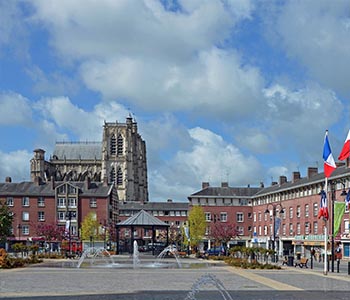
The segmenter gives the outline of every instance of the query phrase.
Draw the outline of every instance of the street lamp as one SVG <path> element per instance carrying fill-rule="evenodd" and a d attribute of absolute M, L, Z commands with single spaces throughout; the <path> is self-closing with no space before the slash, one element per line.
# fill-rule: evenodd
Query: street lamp
<path fill-rule="evenodd" d="M 265 211 L 266 214 L 270 214 L 269 206 L 273 207 L 272 208 L 273 226 L 272 230 L 273 236 L 272 244 L 272 248 L 274 252 L 273 258 L 273 262 L 277 262 L 277 258 L 278 258 L 277 254 L 277 250 L 279 250 L 277 247 L 276 240 L 276 236 L 277 232 L 276 227 L 277 227 L 276 220 L 277 209 L 279 206 L 280 210 L 279 213 L 284 213 L 284 209 L 280 203 L 275 204 L 273 203 L 269 203 Z"/>
<path fill-rule="evenodd" d="M 71 252 L 71 222 L 72 218 L 75 218 L 76 216 L 76 212 L 72 211 L 67 211 L 66 216 L 66 220 L 68 223 L 68 230 L 69 246 L 69 255 L 73 254 Z"/>
<path fill-rule="evenodd" d="M 334 272 L 334 261 L 335 257 L 334 248 L 335 245 L 334 240 L 334 203 L 336 200 L 336 195 L 335 186 L 337 183 L 341 183 L 343 187 L 342 192 L 340 196 L 346 196 L 347 194 L 345 190 L 345 183 L 343 180 L 339 179 L 331 182 L 331 193 L 332 209 L 331 233 L 332 231 L 331 239 L 331 271 Z M 325 258 L 326 260 L 326 256 L 325 254 Z"/>

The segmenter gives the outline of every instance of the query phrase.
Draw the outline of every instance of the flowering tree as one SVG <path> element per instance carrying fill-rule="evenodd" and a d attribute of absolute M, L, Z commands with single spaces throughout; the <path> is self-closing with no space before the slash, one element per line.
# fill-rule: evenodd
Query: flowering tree
<path fill-rule="evenodd" d="M 236 225 L 223 222 L 215 222 L 211 224 L 210 233 L 211 239 L 212 237 L 215 241 L 220 243 L 220 245 L 224 245 L 225 249 L 228 242 L 232 239 L 237 237 L 238 235 L 238 230 L 236 229 Z"/>
<path fill-rule="evenodd" d="M 190 245 L 193 247 L 197 247 L 203 238 L 205 234 L 206 227 L 206 223 L 205 214 L 202 207 L 200 206 L 193 206 L 189 214 L 188 220 L 189 224 L 189 231 Z"/>
<path fill-rule="evenodd" d="M 42 237 L 44 238 L 46 242 L 57 241 L 62 241 L 62 238 L 63 240 L 65 234 L 64 229 L 63 227 L 58 225 L 59 224 L 51 223 L 40 223 L 35 226 L 35 231 L 37 235 Z"/>

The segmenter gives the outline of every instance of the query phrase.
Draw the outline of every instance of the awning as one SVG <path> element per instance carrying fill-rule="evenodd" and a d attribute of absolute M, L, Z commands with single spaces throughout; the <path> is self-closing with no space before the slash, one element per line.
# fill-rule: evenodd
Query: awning
<path fill-rule="evenodd" d="M 298 241 L 293 241 L 292 244 L 295 245 L 314 246 L 324 246 L 324 241 L 318 241 L 302 240 L 296 240 Z"/>

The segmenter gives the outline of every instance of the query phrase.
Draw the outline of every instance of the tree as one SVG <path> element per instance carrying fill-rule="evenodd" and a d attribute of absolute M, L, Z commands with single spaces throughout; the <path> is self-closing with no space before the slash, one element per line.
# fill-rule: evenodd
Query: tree
<path fill-rule="evenodd" d="M 235 238 L 238 236 L 238 232 L 235 225 L 222 222 L 215 222 L 211 224 L 210 233 L 210 235 L 215 241 L 220 243 L 220 245 L 224 245 L 225 250 L 226 252 L 226 247 L 228 242 L 233 238 Z"/>
<path fill-rule="evenodd" d="M 96 219 L 96 214 L 92 212 L 85 217 L 82 223 L 81 232 L 82 241 L 83 240 L 91 240 L 89 241 L 95 240 L 98 238 L 99 234 L 99 224 Z"/>
<path fill-rule="evenodd" d="M 5 242 L 6 242 L 7 238 L 12 235 L 12 230 L 13 214 L 10 210 L 8 206 L 4 203 L 0 202 L 0 243 Z"/>
<path fill-rule="evenodd" d="M 207 223 L 206 224 L 205 214 L 201 206 L 193 206 L 189 214 L 188 223 L 189 221 L 189 233 L 190 245 L 193 247 L 197 247 L 205 234 Z"/>
<path fill-rule="evenodd" d="M 63 227 L 53 223 L 49 224 L 44 223 L 40 223 L 36 226 L 35 230 L 37 235 L 42 237 L 44 238 L 46 242 L 57 241 L 61 241 L 64 237 L 65 232 Z"/>

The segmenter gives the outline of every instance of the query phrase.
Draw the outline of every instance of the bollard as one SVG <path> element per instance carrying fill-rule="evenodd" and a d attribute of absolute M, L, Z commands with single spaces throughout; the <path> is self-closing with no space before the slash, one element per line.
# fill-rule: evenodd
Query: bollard
<path fill-rule="evenodd" d="M 337 259 L 337 273 L 339 273 L 340 263 L 340 259 Z"/>
<path fill-rule="evenodd" d="M 350 262 L 348 262 L 348 275 L 350 275 Z"/>
<path fill-rule="evenodd" d="M 311 263 L 310 266 L 312 270 L 313 268 L 313 256 L 311 256 L 311 261 L 310 259 Z"/>

